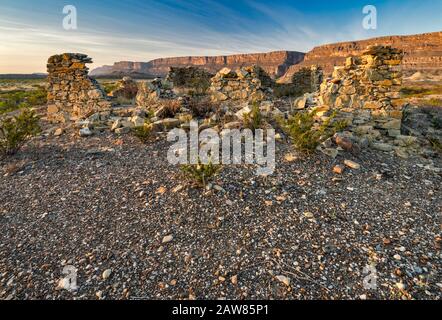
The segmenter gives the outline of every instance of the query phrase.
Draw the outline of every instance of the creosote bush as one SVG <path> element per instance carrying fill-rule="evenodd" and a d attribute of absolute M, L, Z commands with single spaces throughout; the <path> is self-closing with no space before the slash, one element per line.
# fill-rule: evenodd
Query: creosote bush
<path fill-rule="evenodd" d="M 310 153 L 314 151 L 320 144 L 331 137 L 336 133 L 345 129 L 349 125 L 344 121 L 333 121 L 337 114 L 333 114 L 327 119 L 317 126 L 315 119 L 316 112 L 299 112 L 287 120 L 280 119 L 279 121 L 282 128 L 290 137 L 293 141 L 294 144 L 297 149 L 303 152 Z"/>
<path fill-rule="evenodd" d="M 145 143 L 149 141 L 149 140 L 152 136 L 152 127 L 151 125 L 146 123 L 145 125 L 137 127 L 132 128 L 132 134 L 138 138 L 141 142 Z"/>
<path fill-rule="evenodd" d="M 4 118 L 0 123 L 0 155 L 10 155 L 16 153 L 24 144 L 28 140 L 32 137 L 38 134 L 41 130 L 38 123 L 39 119 L 32 111 L 25 109 L 25 110 L 18 115 L 19 116 Z"/>
<path fill-rule="evenodd" d="M 263 121 L 263 117 L 260 110 L 259 105 L 258 103 L 253 103 L 252 109 L 250 113 L 246 114 L 244 114 L 244 124 L 246 128 L 253 130 L 259 129 L 262 127 Z"/>
<path fill-rule="evenodd" d="M 196 186 L 205 188 L 208 182 L 212 180 L 216 175 L 220 171 L 221 167 L 220 165 L 214 165 L 210 160 L 208 164 L 202 164 L 199 159 L 199 163 L 194 165 L 190 164 L 181 166 L 181 171 L 186 175 L 189 180 L 193 182 Z"/>

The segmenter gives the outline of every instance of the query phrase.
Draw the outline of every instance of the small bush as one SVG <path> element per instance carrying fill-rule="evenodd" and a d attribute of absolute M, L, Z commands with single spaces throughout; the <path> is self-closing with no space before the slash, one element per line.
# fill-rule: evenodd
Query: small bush
<path fill-rule="evenodd" d="M 280 120 L 281 127 L 291 138 L 296 148 L 301 151 L 308 153 L 312 152 L 323 142 L 331 137 L 336 133 L 343 130 L 348 124 L 344 121 L 337 121 L 332 124 L 333 119 L 337 116 L 334 114 L 321 124 L 315 126 L 316 123 L 315 118 L 316 112 L 300 112 L 286 120 Z"/>
<path fill-rule="evenodd" d="M 260 111 L 259 105 L 258 103 L 254 103 L 252 107 L 252 109 L 250 113 L 244 115 L 244 123 L 245 127 L 249 129 L 254 130 L 261 128 L 263 124 L 263 117 Z"/>
<path fill-rule="evenodd" d="M 29 110 L 25 110 L 20 114 L 12 118 L 7 118 L 1 121 L 0 126 L 0 154 L 5 155 L 9 155 L 13 154 L 19 150 L 24 144 L 27 140 L 36 135 L 40 132 L 40 128 L 38 124 L 39 119 L 35 116 L 34 112 Z"/>
<path fill-rule="evenodd" d="M 438 153 L 442 154 L 442 145 L 441 141 L 435 138 L 430 138 L 428 139 L 433 149 Z"/>
<path fill-rule="evenodd" d="M 205 188 L 208 182 L 213 179 L 220 170 L 221 167 L 218 165 L 214 165 L 211 161 L 207 164 L 202 164 L 199 160 L 199 164 L 195 165 L 181 165 L 181 171 L 186 175 L 188 179 L 195 183 L 199 187 L 203 187 Z"/>
<path fill-rule="evenodd" d="M 113 82 L 109 83 L 102 83 L 102 87 L 106 94 L 109 94 L 119 88 L 119 86 L 117 82 Z"/>
<path fill-rule="evenodd" d="M 141 126 L 133 128 L 132 131 L 133 135 L 137 137 L 141 142 L 146 143 L 151 138 L 152 134 L 152 127 L 148 124 L 143 125 L 145 126 Z"/>
<path fill-rule="evenodd" d="M 172 118 L 178 113 L 182 106 L 180 101 L 176 100 L 168 99 L 166 99 L 161 102 L 161 106 L 163 107 L 163 111 L 161 115 L 162 117 L 167 118 Z"/>
<path fill-rule="evenodd" d="M 193 116 L 201 118 L 207 117 L 210 113 L 217 111 L 218 107 L 217 105 L 213 103 L 210 99 L 206 97 L 202 97 L 194 96 L 189 101 L 188 107 L 191 111 Z"/>

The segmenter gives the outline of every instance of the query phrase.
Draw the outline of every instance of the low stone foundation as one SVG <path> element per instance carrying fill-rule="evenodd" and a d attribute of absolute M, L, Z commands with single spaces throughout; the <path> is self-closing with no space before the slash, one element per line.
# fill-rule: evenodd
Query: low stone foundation
<path fill-rule="evenodd" d="M 48 120 L 54 122 L 65 122 L 78 119 L 85 118 L 94 113 L 101 110 L 110 108 L 111 104 L 106 98 L 105 94 L 96 81 L 88 76 L 88 69 L 85 64 L 92 63 L 91 58 L 83 54 L 66 53 L 59 55 L 55 55 L 49 58 L 47 66 L 48 74 Z"/>

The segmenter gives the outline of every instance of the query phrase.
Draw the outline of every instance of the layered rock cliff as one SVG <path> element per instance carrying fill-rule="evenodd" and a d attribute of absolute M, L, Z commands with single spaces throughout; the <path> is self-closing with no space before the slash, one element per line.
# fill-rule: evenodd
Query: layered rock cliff
<path fill-rule="evenodd" d="M 120 77 L 124 76 L 141 77 L 163 77 L 167 75 L 170 67 L 184 67 L 193 66 L 200 67 L 214 74 L 221 69 L 225 67 L 234 69 L 244 66 L 249 66 L 255 64 L 260 66 L 273 77 L 281 77 L 286 73 L 289 67 L 302 61 L 304 57 L 304 53 L 291 51 L 275 51 L 277 52 L 250 54 L 244 54 L 225 56 L 213 56 L 164 58 L 153 60 L 149 62 L 118 62 L 111 66 L 104 66 L 93 70 L 90 74 L 93 76 L 115 76 Z"/>
<path fill-rule="evenodd" d="M 351 42 L 347 42 L 325 45 L 317 47 L 305 55 L 304 59 L 301 63 L 291 66 L 285 75 L 278 82 L 290 82 L 293 74 L 303 67 L 309 67 L 312 65 L 318 65 L 322 67 L 326 73 L 332 73 L 334 66 L 345 64 L 345 58 L 349 56 L 356 56 L 360 54 L 370 45 L 388 45 L 402 50 L 406 53 L 403 62 L 403 69 L 405 73 L 409 75 L 418 71 L 435 74 L 441 72 L 442 68 L 442 32 L 435 32 L 416 35 L 404 36 L 396 36 L 382 37 L 359 41 Z"/>

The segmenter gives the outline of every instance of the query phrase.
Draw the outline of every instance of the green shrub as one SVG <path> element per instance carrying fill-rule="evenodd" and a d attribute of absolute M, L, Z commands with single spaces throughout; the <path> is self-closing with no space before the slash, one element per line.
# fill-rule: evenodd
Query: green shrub
<path fill-rule="evenodd" d="M 7 113 L 18 109 L 27 108 L 44 105 L 47 103 L 47 91 L 41 87 L 37 87 L 37 89 L 29 91 L 21 91 L 23 90 L 0 93 L 0 114 Z"/>
<path fill-rule="evenodd" d="M 336 116 L 335 112 L 328 119 L 320 124 L 315 125 L 316 123 L 315 118 L 316 112 L 299 112 L 287 120 L 280 120 L 280 124 L 282 128 L 291 138 L 296 148 L 301 151 L 308 153 L 312 152 L 323 142 L 331 137 L 336 133 L 343 130 L 348 124 L 344 121 L 333 121 Z"/>
<path fill-rule="evenodd" d="M 430 138 L 428 139 L 433 149 L 438 153 L 442 154 L 442 144 L 440 140 L 435 138 Z"/>
<path fill-rule="evenodd" d="M 214 165 L 211 161 L 207 164 L 202 164 L 200 160 L 198 165 L 181 165 L 181 171 L 186 175 L 188 179 L 195 183 L 199 187 L 206 187 L 207 183 L 214 178 L 219 171 L 221 167 L 218 165 Z"/>
<path fill-rule="evenodd" d="M 244 114 L 244 126 L 249 129 L 254 130 L 261 128 L 263 124 L 263 117 L 260 111 L 260 108 L 258 103 L 254 103 L 252 107 L 252 109 L 250 113 L 246 114 Z"/>
<path fill-rule="evenodd" d="M 109 83 L 102 83 L 102 87 L 106 94 L 109 94 L 119 88 L 119 86 L 117 82 L 113 82 Z"/>
<path fill-rule="evenodd" d="M 152 135 L 152 129 L 151 125 L 147 124 L 146 124 L 143 126 L 136 127 L 131 130 L 134 136 L 136 136 L 140 141 L 144 143 L 148 142 Z"/>
<path fill-rule="evenodd" d="M 12 118 L 10 117 L 3 119 L 0 124 L 0 154 L 4 155 L 8 155 L 13 154 L 19 150 L 24 144 L 27 140 L 36 135 L 40 132 L 40 128 L 38 124 L 39 119 L 31 110 L 25 110 L 18 115 Z"/>

